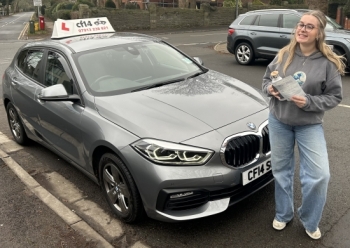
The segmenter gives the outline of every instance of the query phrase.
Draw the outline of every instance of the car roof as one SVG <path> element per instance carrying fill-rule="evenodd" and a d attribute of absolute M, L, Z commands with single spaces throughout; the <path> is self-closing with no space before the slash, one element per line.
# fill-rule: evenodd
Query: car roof
<path fill-rule="evenodd" d="M 261 9 L 259 10 L 255 10 L 246 12 L 245 14 L 263 13 L 274 12 L 279 12 L 283 13 L 286 12 L 303 13 L 311 11 L 310 9 Z"/>
<path fill-rule="evenodd" d="M 76 53 L 107 47 L 118 45 L 135 43 L 144 42 L 158 42 L 162 41 L 161 39 L 151 36 L 143 34 L 132 33 L 126 32 L 122 32 L 118 33 L 110 33 L 96 34 L 75 36 L 66 38 L 58 39 L 54 38 L 38 41 L 29 42 L 25 47 L 37 46 L 46 47 L 52 47 L 64 49 L 69 49 L 72 53 Z"/>

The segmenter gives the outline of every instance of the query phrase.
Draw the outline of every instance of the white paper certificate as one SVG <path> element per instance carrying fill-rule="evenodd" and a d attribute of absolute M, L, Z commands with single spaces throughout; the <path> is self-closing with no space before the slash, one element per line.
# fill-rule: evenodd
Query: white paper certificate
<path fill-rule="evenodd" d="M 296 95 L 300 96 L 304 96 L 306 94 L 305 93 L 297 81 L 291 76 L 288 76 L 278 81 L 273 83 L 272 86 L 276 88 L 276 89 L 280 94 L 281 95 L 281 99 L 279 100 L 286 100 L 290 101 L 292 96 Z"/>

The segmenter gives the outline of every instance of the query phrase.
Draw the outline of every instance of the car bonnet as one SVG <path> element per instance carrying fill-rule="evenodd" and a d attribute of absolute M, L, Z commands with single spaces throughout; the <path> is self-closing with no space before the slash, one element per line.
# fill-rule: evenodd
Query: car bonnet
<path fill-rule="evenodd" d="M 99 97 L 95 97 L 95 101 L 96 107 L 100 115 L 114 123 L 135 134 L 140 137 L 149 137 L 176 142 L 182 141 L 211 131 L 237 121 L 267 108 L 267 104 L 265 100 L 258 91 L 240 81 L 213 71 L 197 77 L 157 88 L 122 95 Z"/>

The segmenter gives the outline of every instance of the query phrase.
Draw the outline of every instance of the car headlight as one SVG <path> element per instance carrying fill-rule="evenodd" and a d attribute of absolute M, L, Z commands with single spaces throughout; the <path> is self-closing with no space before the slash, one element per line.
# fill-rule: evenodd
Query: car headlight
<path fill-rule="evenodd" d="M 201 165 L 207 162 L 214 152 L 206 149 L 188 146 L 164 141 L 149 139 L 142 139 L 132 144 L 132 147 L 142 155 L 153 162 L 160 164 L 169 165 Z"/>

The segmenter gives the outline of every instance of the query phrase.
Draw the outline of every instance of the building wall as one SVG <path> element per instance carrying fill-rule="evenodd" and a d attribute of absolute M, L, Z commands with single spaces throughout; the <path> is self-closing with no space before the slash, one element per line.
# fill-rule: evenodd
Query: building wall
<path fill-rule="evenodd" d="M 200 27 L 229 26 L 235 18 L 236 11 L 235 8 L 224 8 L 209 6 L 209 4 L 202 4 L 200 9 L 178 8 L 166 8 L 158 7 L 155 3 L 150 3 L 147 10 L 135 9 L 121 9 L 97 8 L 89 9 L 87 5 L 80 5 L 79 12 L 77 15 L 70 15 L 74 18 L 99 17 L 103 16 L 107 17 L 115 30 L 127 30 L 150 29 L 155 29 L 170 30 L 196 27 Z M 239 14 L 241 14 L 251 10 L 281 7 L 282 6 L 253 6 L 248 9 L 244 8 L 239 8 Z M 288 8 L 309 8 L 305 5 L 289 5 Z"/>
<path fill-rule="evenodd" d="M 99 17 L 103 16 L 107 17 L 109 21 L 115 30 L 129 30 L 146 29 L 150 29 L 150 15 L 148 10 L 132 9 L 110 9 L 101 8 L 94 10 L 89 10 L 90 12 L 89 17 Z"/>
<path fill-rule="evenodd" d="M 155 20 L 156 28 L 162 29 L 167 28 L 175 29 L 177 28 L 198 27 L 203 26 L 204 16 L 203 18 L 204 14 L 203 11 L 192 9 L 169 8 L 156 8 L 156 16 Z"/>

